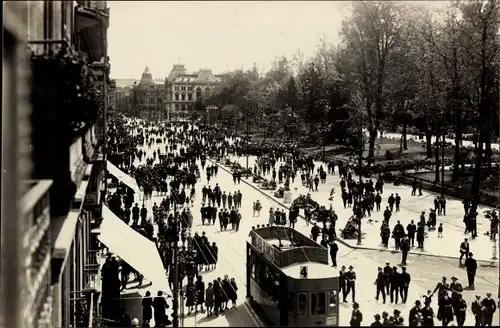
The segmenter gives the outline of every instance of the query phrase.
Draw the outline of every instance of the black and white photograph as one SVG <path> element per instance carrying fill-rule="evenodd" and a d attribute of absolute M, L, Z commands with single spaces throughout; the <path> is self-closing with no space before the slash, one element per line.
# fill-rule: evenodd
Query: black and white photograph
<path fill-rule="evenodd" d="M 500 326 L 500 236 L 500 0 L 396 1 L 81 1 L 3 1 L 2 152 L 0 262 L 0 328 L 255 327 L 420 326 Z"/>

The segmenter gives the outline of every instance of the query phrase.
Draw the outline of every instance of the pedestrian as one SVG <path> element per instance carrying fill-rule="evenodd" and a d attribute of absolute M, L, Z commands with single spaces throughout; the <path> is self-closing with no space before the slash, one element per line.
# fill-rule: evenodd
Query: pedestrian
<path fill-rule="evenodd" d="M 359 304 L 357 302 L 353 302 L 353 310 L 351 315 L 350 326 L 353 327 L 360 327 L 363 320 L 363 315 L 360 310 L 359 308 Z"/>
<path fill-rule="evenodd" d="M 393 265 L 392 271 L 393 271 L 391 276 L 390 285 L 391 286 L 390 291 L 390 302 L 393 303 L 397 304 L 398 302 L 399 295 L 400 281 L 401 277 L 399 272 L 397 272 L 397 267 Z"/>
<path fill-rule="evenodd" d="M 344 303 L 346 298 L 352 291 L 352 302 L 355 303 L 355 297 L 356 291 L 355 286 L 356 278 L 356 274 L 353 269 L 354 269 L 353 265 L 349 266 L 349 271 L 345 274 L 346 282 L 346 294 L 344 299 Z"/>
<path fill-rule="evenodd" d="M 483 312 L 483 316 L 482 325 L 485 326 L 492 326 L 492 324 L 493 316 L 496 311 L 497 307 L 496 305 L 496 301 L 491 298 L 492 294 L 490 292 L 486 293 L 486 298 L 483 299 L 481 303 Z"/>
<path fill-rule="evenodd" d="M 167 318 L 166 313 L 166 309 L 169 308 L 168 304 L 163 296 L 163 292 L 162 291 L 158 291 L 157 296 L 153 299 L 154 319 L 156 325 L 162 325 L 166 324 Z"/>
<path fill-rule="evenodd" d="M 375 314 L 374 317 L 375 321 L 369 326 L 375 327 L 379 327 L 384 325 L 379 321 L 381 320 L 381 316 L 379 314 Z"/>
<path fill-rule="evenodd" d="M 205 292 L 205 303 L 207 310 L 207 317 L 210 317 L 213 313 L 213 311 L 215 303 L 214 291 L 212 282 L 209 282 L 208 286 Z"/>
<path fill-rule="evenodd" d="M 332 263 L 332 267 L 336 268 L 337 266 L 337 258 L 338 246 L 334 240 L 332 240 L 330 244 L 330 255 Z"/>
<path fill-rule="evenodd" d="M 462 260 L 465 257 L 467 261 L 468 255 L 470 252 L 470 246 L 466 237 L 463 242 L 460 245 L 460 253 L 459 262 L 459 266 L 463 267 Z"/>
<path fill-rule="evenodd" d="M 147 291 L 141 302 L 142 310 L 142 315 L 143 325 L 148 325 L 145 327 L 149 327 L 150 320 L 152 319 L 152 315 L 153 299 L 152 299 L 150 291 Z"/>
<path fill-rule="evenodd" d="M 403 304 L 405 304 L 407 300 L 409 285 L 411 281 L 411 275 L 407 272 L 407 268 L 406 267 L 402 267 L 402 272 L 400 275 L 400 284 L 401 282 L 400 289 L 400 294 L 402 301 Z"/>
<path fill-rule="evenodd" d="M 400 244 L 400 248 L 402 252 L 402 260 L 401 264 L 403 265 L 407 265 L 407 259 L 408 253 L 410 249 L 410 242 L 408 236 L 404 236 Z"/>
<path fill-rule="evenodd" d="M 382 268 L 380 267 L 379 266 L 377 276 L 375 281 L 376 289 L 376 297 L 375 297 L 378 302 L 379 298 L 380 292 L 382 295 L 384 305 L 386 302 L 385 283 L 386 280 L 385 275 Z"/>
<path fill-rule="evenodd" d="M 346 279 L 346 268 L 344 265 L 341 267 L 341 271 L 339 271 L 339 288 L 342 293 L 343 298 L 343 302 L 347 302 L 347 298 L 346 287 L 347 284 Z"/>
<path fill-rule="evenodd" d="M 465 267 L 467 274 L 468 281 L 468 285 L 469 289 L 474 289 L 474 283 L 477 270 L 477 263 L 475 259 L 473 257 L 473 253 L 469 253 L 468 257 L 465 262 Z"/>
<path fill-rule="evenodd" d="M 408 321 L 410 326 L 418 326 L 420 321 L 419 314 L 421 315 L 421 302 L 418 300 L 415 301 L 415 306 L 411 308 L 409 312 L 409 316 Z"/>

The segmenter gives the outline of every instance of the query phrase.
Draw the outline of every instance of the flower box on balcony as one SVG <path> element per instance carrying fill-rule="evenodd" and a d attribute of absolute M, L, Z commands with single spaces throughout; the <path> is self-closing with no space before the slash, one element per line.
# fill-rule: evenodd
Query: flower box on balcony
<path fill-rule="evenodd" d="M 31 59 L 32 77 L 31 99 L 32 107 L 31 123 L 32 129 L 31 141 L 33 168 L 32 179 L 52 179 L 54 183 L 51 189 L 51 216 L 65 216 L 70 209 L 71 201 L 76 191 L 76 186 L 71 177 L 71 163 L 70 158 L 71 146 L 96 119 L 102 102 L 93 78 L 86 66 L 85 60 L 70 48 L 66 47 L 54 54 L 32 55 Z"/>

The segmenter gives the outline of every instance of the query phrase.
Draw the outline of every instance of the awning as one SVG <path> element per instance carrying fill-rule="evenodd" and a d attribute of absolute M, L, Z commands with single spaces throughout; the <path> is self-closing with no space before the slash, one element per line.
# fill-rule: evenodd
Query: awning
<path fill-rule="evenodd" d="M 107 206 L 103 204 L 102 211 L 102 216 L 103 220 L 100 227 L 100 234 L 97 238 L 110 249 L 109 250 L 117 255 L 140 273 L 146 278 L 151 281 L 155 289 L 167 293 L 169 289 L 168 279 L 161 259 L 155 243 L 140 234 L 126 224 L 111 211 Z"/>
<path fill-rule="evenodd" d="M 133 178 L 122 171 L 117 167 L 109 161 L 107 161 L 107 169 L 110 174 L 114 176 L 125 184 L 132 189 L 133 189 L 137 196 L 141 196 L 141 191 L 139 187 L 134 178 Z"/>

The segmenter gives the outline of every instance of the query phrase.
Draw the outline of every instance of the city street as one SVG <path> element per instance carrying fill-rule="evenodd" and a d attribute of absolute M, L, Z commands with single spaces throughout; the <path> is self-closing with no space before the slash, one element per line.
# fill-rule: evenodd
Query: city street
<path fill-rule="evenodd" d="M 234 186 L 230 173 L 220 168 L 217 177 L 213 177 L 210 184 L 212 188 L 218 183 L 222 191 L 231 192 L 240 190 L 243 195 L 241 212 L 243 216 L 239 232 L 229 231 L 220 232 L 218 221 L 212 226 L 202 226 L 200 218 L 201 194 L 202 187 L 207 184 L 205 172 L 201 172 L 201 180 L 196 187 L 196 200 L 191 210 L 195 218 L 192 232 L 206 232 L 210 242 L 216 242 L 219 247 L 219 262 L 216 270 L 202 274 L 205 283 L 225 274 L 235 278 L 239 287 L 238 292 L 238 307 L 216 318 L 212 317 L 208 319 L 202 314 L 186 316 L 183 321 L 183 326 L 262 326 L 262 323 L 253 311 L 245 302 L 245 268 L 246 254 L 245 241 L 252 226 L 268 223 L 268 211 L 270 207 L 283 207 L 272 198 L 244 182 Z M 357 292 L 356 300 L 360 303 L 367 322 L 371 321 L 372 315 L 385 311 L 392 312 L 395 307 L 407 314 L 416 299 L 420 298 L 429 289 L 433 289 L 442 276 L 457 276 L 462 284 L 466 284 L 465 271 L 457 266 L 456 260 L 416 255 L 409 256 L 408 271 L 413 277 L 407 304 L 394 305 L 375 300 L 375 288 L 373 284 L 378 266 L 384 266 L 388 260 L 393 266 L 400 262 L 400 254 L 365 249 L 353 249 L 339 243 L 338 265 L 353 265 L 357 274 Z M 498 284 L 498 269 L 482 265 L 479 269 L 475 291 L 465 291 L 464 296 L 468 303 L 473 300 L 475 294 L 484 296 L 487 291 L 496 292 Z M 352 309 L 351 303 L 342 303 L 339 320 L 341 325 L 348 325 Z M 318 194 L 327 197 L 331 183 L 338 183 L 335 177 L 329 176 L 327 186 L 320 185 L 324 192 L 312 193 L 315 199 Z M 252 205 L 258 198 L 263 207 L 260 217 L 252 217 Z M 137 317 L 141 316 L 140 301 L 138 302 L 128 302 L 131 308 L 126 308 Z M 301 219 L 295 228 L 306 235 L 310 235 L 310 227 Z M 347 217 L 347 210 L 337 209 L 340 221 L 336 227 L 342 227 Z M 161 202 L 161 197 L 153 196 L 153 200 L 147 201 L 148 213 L 152 213 L 152 204 Z M 149 149 L 145 148 L 148 157 L 159 147 L 164 150 L 164 144 L 157 144 Z M 127 290 L 127 293 L 137 293 L 143 296 L 148 288 Z M 298 190 L 293 193 L 307 193 L 297 185 Z M 364 244 L 370 241 L 369 233 L 376 233 L 370 230 Z M 337 198 L 334 202 L 334 209 L 339 207 Z M 473 318 L 469 314 L 467 322 L 472 323 Z M 452 235 L 442 243 L 451 242 Z M 384 195 L 391 190 L 392 186 L 388 186 Z M 405 198 L 403 198 L 402 207 L 406 207 Z M 245 158 L 237 159 L 244 164 Z M 251 166 L 255 159 L 250 157 Z M 406 189 L 396 189 L 401 193 Z M 458 245 L 459 240 L 452 241 Z M 432 244 L 428 243 L 430 252 Z M 427 199 L 431 199 L 427 193 Z"/>
<path fill-rule="evenodd" d="M 400 212 L 393 212 L 390 222 L 391 231 L 398 220 L 405 227 L 413 220 L 418 223 L 421 211 L 425 211 L 427 216 L 430 208 L 434 207 L 433 201 L 437 194 L 423 190 L 423 196 L 411 196 L 411 187 L 405 185 L 395 186 L 391 183 L 385 183 L 382 198 L 381 211 L 372 213 L 370 224 L 367 220 L 363 220 L 362 228 L 364 238 L 361 246 L 356 245 L 358 240 L 341 240 L 350 246 L 384 251 L 388 250 L 381 245 L 380 228 L 383 217 L 383 211 L 387 205 L 387 198 L 392 194 L 399 193 L 401 200 Z M 437 231 L 430 231 L 425 241 L 423 251 L 412 249 L 409 256 L 411 261 L 412 255 L 425 255 L 455 258 L 459 258 L 459 246 L 463 239 L 469 236 L 464 234 L 463 216 L 464 212 L 461 200 L 447 197 L 447 216 L 437 216 L 437 223 L 443 223 L 443 238 L 437 238 Z M 337 229 L 343 229 L 352 212 L 351 208 L 344 209 L 340 193 L 340 176 L 336 175 L 328 175 L 326 184 L 319 184 L 318 192 L 311 192 L 311 198 L 327 208 L 331 205 L 338 215 Z M 498 260 L 492 261 L 493 243 L 483 234 L 489 230 L 489 220 L 484 217 L 483 212 L 490 208 L 483 206 L 478 206 L 478 238 L 474 239 L 469 238 L 471 249 L 478 261 L 494 262 L 498 264 Z M 301 185 L 300 176 L 296 176 L 295 183 L 291 184 L 292 199 L 308 193 L 308 188 Z M 244 168 L 246 164 L 246 157 L 229 156 L 230 161 L 238 161 Z M 248 164 L 251 169 L 256 161 L 256 156 L 249 156 Z M 333 187 L 336 192 L 333 201 L 329 201 L 330 192 Z M 389 250 L 394 250 L 394 241 L 392 238 L 389 243 Z M 320 167 L 321 162 L 315 162 L 316 169 Z M 267 175 L 267 179 L 271 180 L 271 175 Z M 280 163 L 276 165 L 277 169 Z"/>

